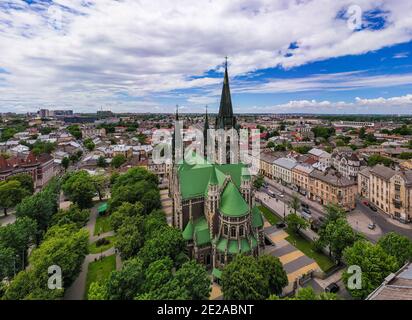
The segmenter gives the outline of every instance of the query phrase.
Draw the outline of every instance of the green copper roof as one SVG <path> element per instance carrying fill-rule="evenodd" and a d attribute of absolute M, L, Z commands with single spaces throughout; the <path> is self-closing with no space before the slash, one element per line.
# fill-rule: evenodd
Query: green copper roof
<path fill-rule="evenodd" d="M 216 268 L 213 268 L 212 275 L 219 279 L 221 279 L 222 271 Z"/>
<path fill-rule="evenodd" d="M 192 240 L 193 238 L 194 227 L 192 222 L 190 219 L 186 226 L 182 234 L 184 239 L 184 240 L 189 241 L 187 240 Z"/>
<path fill-rule="evenodd" d="M 251 249 L 249 243 L 249 241 L 245 238 L 244 237 L 241 241 L 241 251 L 242 253 L 246 253 L 250 251 Z"/>
<path fill-rule="evenodd" d="M 204 217 L 198 218 L 194 224 L 194 237 L 197 245 L 203 245 L 209 243 L 210 243 L 210 234 L 207 221 Z"/>
<path fill-rule="evenodd" d="M 254 206 L 252 210 L 252 226 L 258 228 L 263 226 L 264 224 L 263 217 L 262 219 L 262 214 L 258 207 L 256 206 Z"/>
<path fill-rule="evenodd" d="M 249 210 L 248 205 L 236 187 L 232 182 L 229 182 L 226 187 L 221 197 L 221 201 L 219 211 L 224 215 L 232 217 L 239 217 L 248 214 Z"/>
<path fill-rule="evenodd" d="M 223 238 L 219 239 L 219 240 L 217 244 L 217 249 L 222 252 L 224 252 L 225 251 L 227 247 L 228 241 L 226 238 Z"/>
<path fill-rule="evenodd" d="M 229 243 L 228 248 L 228 252 L 231 254 L 235 254 L 239 253 L 239 248 L 238 241 L 236 240 L 230 240 Z"/>
<path fill-rule="evenodd" d="M 209 184 L 212 185 L 218 185 L 218 181 L 216 173 L 216 169 L 213 167 L 211 170 L 209 181 Z"/>
<path fill-rule="evenodd" d="M 196 163 L 189 163 L 185 161 L 180 161 L 178 168 L 178 176 L 181 194 L 183 199 L 187 199 L 207 195 L 208 186 L 210 182 L 216 183 L 220 186 L 222 186 L 225 180 L 226 175 L 230 175 L 232 180 L 237 187 L 240 187 L 242 176 L 242 169 L 244 174 L 245 174 L 244 170 L 248 170 L 245 165 L 241 163 L 235 164 L 222 164 L 224 165 L 212 164 L 204 160 L 200 156 L 196 155 L 194 157 Z"/>

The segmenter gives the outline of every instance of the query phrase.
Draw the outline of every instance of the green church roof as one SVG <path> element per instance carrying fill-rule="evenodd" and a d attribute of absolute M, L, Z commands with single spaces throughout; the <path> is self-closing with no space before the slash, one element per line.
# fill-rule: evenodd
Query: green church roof
<path fill-rule="evenodd" d="M 235 185 L 231 182 L 228 182 L 221 197 L 221 201 L 219 211 L 224 215 L 232 217 L 239 217 L 248 214 L 249 210 L 248 204 L 246 202 Z"/>
<path fill-rule="evenodd" d="M 224 252 L 225 251 L 227 247 L 228 241 L 226 238 L 223 238 L 219 239 L 219 240 L 217 244 L 217 249 L 222 252 Z"/>
<path fill-rule="evenodd" d="M 251 250 L 248 240 L 245 238 L 244 237 L 241 241 L 241 251 L 242 253 L 246 253 L 250 251 Z"/>
<path fill-rule="evenodd" d="M 187 240 L 192 240 L 193 238 L 194 227 L 192 221 L 190 220 L 187 224 L 182 234 L 184 239 L 184 240 L 189 241 Z"/>
<path fill-rule="evenodd" d="M 210 234 L 207 221 L 204 217 L 202 217 L 198 219 L 193 223 L 192 221 L 189 221 L 184 230 L 182 234 L 185 241 L 193 240 L 192 239 L 196 241 L 196 244 L 200 246 L 205 244 L 210 243 Z"/>
<path fill-rule="evenodd" d="M 228 248 L 228 252 L 231 254 L 235 254 L 239 253 L 239 248 L 238 241 L 236 240 L 230 240 L 229 243 Z"/>
<path fill-rule="evenodd" d="M 262 219 L 262 214 L 260 210 L 257 206 L 254 206 L 252 210 L 252 226 L 258 228 L 263 226 L 264 224 L 263 217 Z"/>
<path fill-rule="evenodd" d="M 241 163 L 235 164 L 212 164 L 206 161 L 203 161 L 200 156 L 195 156 L 196 162 L 195 164 L 184 161 L 180 161 L 178 168 L 178 177 L 181 194 L 183 199 L 187 199 L 207 195 L 209 183 L 216 184 L 222 187 L 226 177 L 226 175 L 229 175 L 236 186 L 240 188 L 241 180 L 247 178 L 247 174 L 248 170 L 245 165 Z M 242 177 L 242 172 L 244 176 Z"/>

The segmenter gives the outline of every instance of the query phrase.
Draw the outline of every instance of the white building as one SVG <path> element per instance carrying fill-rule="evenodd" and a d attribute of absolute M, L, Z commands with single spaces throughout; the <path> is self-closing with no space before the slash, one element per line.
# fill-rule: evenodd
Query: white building
<path fill-rule="evenodd" d="M 277 179 L 284 183 L 289 184 L 293 183 L 292 182 L 292 170 L 296 165 L 297 163 L 295 159 L 291 158 L 279 158 L 273 162 L 273 177 Z"/>

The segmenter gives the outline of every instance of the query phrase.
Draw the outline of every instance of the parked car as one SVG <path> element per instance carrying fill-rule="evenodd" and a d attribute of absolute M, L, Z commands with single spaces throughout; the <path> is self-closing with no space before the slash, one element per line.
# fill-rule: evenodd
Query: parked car
<path fill-rule="evenodd" d="M 285 197 L 284 196 L 284 194 L 280 193 L 276 194 L 281 198 Z"/>
<path fill-rule="evenodd" d="M 268 194 L 272 197 L 274 198 L 276 196 L 274 192 L 272 190 L 268 189 Z"/>
<path fill-rule="evenodd" d="M 377 208 L 374 206 L 370 204 L 369 203 L 369 207 L 372 211 L 377 212 Z"/>
<path fill-rule="evenodd" d="M 369 202 L 365 200 L 361 202 L 366 206 L 369 206 Z"/>
<path fill-rule="evenodd" d="M 368 227 L 370 230 L 374 230 L 376 228 L 376 224 L 374 223 L 370 223 L 369 225 L 368 223 Z"/>
<path fill-rule="evenodd" d="M 286 227 L 286 224 L 283 222 L 279 222 L 275 224 L 277 225 L 276 226 L 278 229 L 282 229 Z"/>
<path fill-rule="evenodd" d="M 334 282 L 330 284 L 325 288 L 325 292 L 333 293 L 337 293 L 340 289 L 338 285 L 336 285 L 338 284 Z"/>

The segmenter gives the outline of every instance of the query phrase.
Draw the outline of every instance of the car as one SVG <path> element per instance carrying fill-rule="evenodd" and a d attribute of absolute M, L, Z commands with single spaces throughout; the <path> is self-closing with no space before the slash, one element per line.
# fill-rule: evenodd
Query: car
<path fill-rule="evenodd" d="M 368 227 L 370 230 L 374 230 L 376 228 L 376 224 L 374 223 L 370 223 L 369 225 L 368 223 Z"/>
<path fill-rule="evenodd" d="M 276 194 L 281 198 L 284 198 L 284 194 L 280 193 Z"/>
<path fill-rule="evenodd" d="M 286 224 L 283 222 L 279 222 L 275 224 L 277 225 L 276 226 L 278 229 L 282 229 L 286 227 Z"/>
<path fill-rule="evenodd" d="M 272 190 L 268 189 L 268 194 L 272 197 L 274 198 L 275 196 L 275 194 Z"/>
<path fill-rule="evenodd" d="M 369 206 L 369 202 L 365 200 L 361 202 L 366 206 Z"/>
<path fill-rule="evenodd" d="M 311 212 L 309 208 L 302 208 L 302 211 L 307 214 L 311 215 Z"/>
<path fill-rule="evenodd" d="M 372 211 L 377 212 L 377 208 L 375 206 L 371 205 L 369 205 L 369 207 Z"/>
<path fill-rule="evenodd" d="M 325 292 L 332 293 L 337 293 L 340 289 L 338 285 L 336 285 L 338 284 L 334 282 L 330 284 L 325 288 Z"/>

